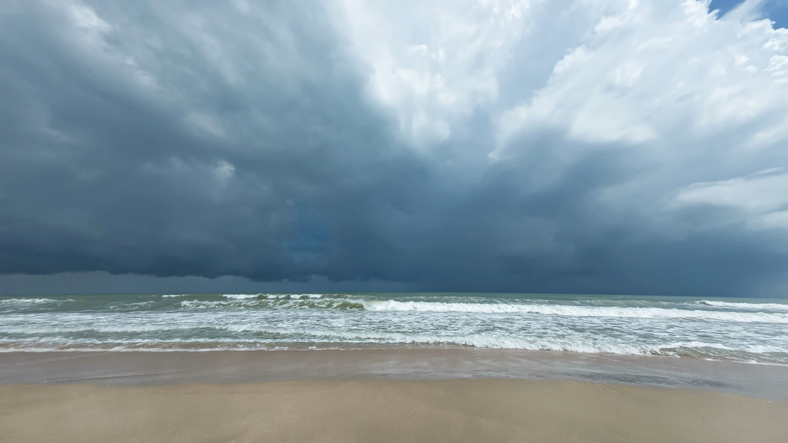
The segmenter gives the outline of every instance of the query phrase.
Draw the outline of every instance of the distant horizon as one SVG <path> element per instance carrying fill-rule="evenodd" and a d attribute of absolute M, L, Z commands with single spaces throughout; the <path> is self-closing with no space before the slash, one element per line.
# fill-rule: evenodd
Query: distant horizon
<path fill-rule="evenodd" d="M 173 286 L 166 290 L 147 289 L 131 290 L 128 282 L 122 282 L 119 289 L 109 291 L 96 289 L 82 292 L 78 290 L 69 290 L 57 285 L 62 283 L 50 281 L 48 285 L 41 286 L 31 285 L 26 279 L 32 276 L 18 276 L 24 280 L 8 285 L 8 276 L 0 276 L 0 297 L 13 297 L 103 295 L 154 295 L 177 294 L 201 295 L 242 294 L 399 294 L 407 295 L 420 294 L 516 295 L 525 296 L 534 295 L 557 296 L 602 297 L 654 297 L 699 299 L 710 298 L 720 298 L 776 300 L 788 301 L 788 296 L 774 296 L 770 297 L 739 295 L 687 294 L 606 293 L 580 292 L 511 291 L 494 291 L 444 290 L 434 289 L 430 290 L 408 289 L 364 289 L 347 285 L 351 283 L 362 285 L 369 282 L 332 282 L 339 286 L 345 285 L 345 288 L 329 288 L 325 286 L 287 287 L 288 282 L 273 282 L 269 288 L 251 287 L 231 290 L 215 287 L 210 290 L 177 290 L 177 286 Z M 310 282 L 289 282 L 293 285 L 304 285 Z M 41 284 L 41 276 L 36 276 L 37 284 Z M 251 285 L 260 285 L 260 282 L 247 282 Z M 371 282 L 388 285 L 392 282 Z M 13 288 L 24 288 L 15 293 Z M 152 279 L 158 284 L 160 279 Z M 49 289 L 31 289 L 36 287 Z M 186 279 L 195 277 L 180 277 Z"/>

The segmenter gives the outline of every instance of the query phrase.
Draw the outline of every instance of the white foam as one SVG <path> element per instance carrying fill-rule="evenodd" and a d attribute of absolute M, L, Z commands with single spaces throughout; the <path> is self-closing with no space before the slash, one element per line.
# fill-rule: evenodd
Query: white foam
<path fill-rule="evenodd" d="M 224 294 L 223 297 L 230 299 L 252 299 L 257 298 L 262 294 Z"/>
<path fill-rule="evenodd" d="M 626 355 L 677 355 L 678 350 L 695 350 L 714 349 L 733 352 L 741 350 L 718 343 L 711 343 L 695 341 L 660 344 L 637 344 L 611 340 L 605 341 L 590 337 L 583 339 L 573 338 L 556 338 L 507 336 L 497 333 L 473 333 L 465 335 L 449 334 L 419 334 L 379 331 L 348 331 L 313 328 L 272 328 L 258 324 L 244 324 L 240 325 L 228 325 L 227 329 L 234 332 L 259 332 L 311 337 L 308 341 L 303 338 L 293 341 L 324 343 L 391 344 L 420 345 L 454 345 L 496 349 L 563 351 L 585 353 L 608 353 Z M 755 354 L 784 353 L 788 351 L 774 347 L 749 347 L 745 351 Z"/>
<path fill-rule="evenodd" d="M 212 300 L 185 300 L 181 302 L 181 307 L 186 308 L 206 309 L 211 308 L 234 308 L 239 309 L 256 307 L 285 310 L 286 309 L 304 309 L 315 308 L 330 309 L 334 308 L 345 309 L 350 308 L 363 309 L 363 305 L 361 301 L 356 299 L 342 298 L 329 298 L 307 297 L 295 298 L 273 297 L 268 297 L 264 298 L 253 298 L 255 299 L 243 298 L 218 301 Z"/>
<path fill-rule="evenodd" d="M 144 308 L 152 305 L 156 302 L 152 301 L 146 301 L 144 302 L 140 302 L 126 303 L 110 306 L 109 309 L 114 310 L 126 310 L 130 308 L 135 309 Z"/>
<path fill-rule="evenodd" d="M 181 308 L 194 308 L 198 309 L 217 308 L 241 308 L 259 306 L 262 300 L 245 298 L 240 298 L 236 299 L 232 299 L 223 301 L 197 300 L 185 300 L 180 302 Z"/>
<path fill-rule="evenodd" d="M 265 297 L 269 299 L 318 299 L 322 298 L 324 294 L 308 294 L 265 294 Z"/>
<path fill-rule="evenodd" d="M 720 320 L 736 322 L 755 322 L 788 323 L 788 314 L 778 313 L 746 313 L 700 310 L 690 310 L 636 307 L 609 307 L 525 304 L 420 302 L 411 301 L 403 302 L 391 300 L 383 301 L 374 301 L 366 300 L 362 302 L 366 310 L 373 311 L 404 311 L 437 312 L 495 313 L 514 313 L 551 315 L 581 317 L 612 317 L 635 318 L 678 318 Z"/>
<path fill-rule="evenodd" d="M 0 304 L 17 305 L 30 305 L 34 304 L 55 303 L 65 301 L 71 301 L 71 299 L 61 300 L 52 299 L 46 298 L 14 298 L 10 299 L 6 299 L 0 300 Z"/>
<path fill-rule="evenodd" d="M 784 304 L 780 303 L 757 303 L 735 302 L 728 302 L 709 300 L 702 300 L 694 303 L 701 305 L 724 308 L 751 310 L 773 310 L 788 311 L 788 303 Z"/>
<path fill-rule="evenodd" d="M 163 297 L 161 298 L 173 298 L 186 296 L 188 294 L 166 294 L 161 296 Z"/>
<path fill-rule="evenodd" d="M 223 294 L 223 297 L 230 299 L 250 299 L 257 298 L 280 299 L 285 298 L 296 299 L 303 298 L 318 299 L 323 297 L 323 294 L 317 294 L 306 293 L 302 294 Z"/>

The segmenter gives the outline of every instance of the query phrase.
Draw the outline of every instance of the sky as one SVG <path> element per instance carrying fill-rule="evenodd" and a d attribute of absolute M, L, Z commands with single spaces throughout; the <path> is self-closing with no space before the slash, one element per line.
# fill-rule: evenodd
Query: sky
<path fill-rule="evenodd" d="M 787 1 L 608 0 L 438 1 L 365 2 L 356 0 L 280 2 L 6 0 L 0 3 L 0 293 L 287 291 L 471 291 L 786 297 L 788 290 L 788 32 Z"/>

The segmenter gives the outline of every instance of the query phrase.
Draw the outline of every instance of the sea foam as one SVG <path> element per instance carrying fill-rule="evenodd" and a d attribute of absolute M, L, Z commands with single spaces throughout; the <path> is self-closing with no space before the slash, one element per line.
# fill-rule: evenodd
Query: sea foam
<path fill-rule="evenodd" d="M 734 302 L 729 302 L 709 300 L 701 300 L 701 301 L 694 302 L 699 305 L 722 308 L 740 309 L 749 310 L 757 310 L 761 311 L 766 310 L 788 311 L 788 303 L 784 304 L 780 303 L 756 303 Z"/>
<path fill-rule="evenodd" d="M 788 323 L 788 314 L 778 313 L 749 313 L 719 311 L 670 309 L 635 307 L 610 307 L 523 304 L 485 303 L 454 303 L 402 301 L 386 300 L 388 301 L 363 301 L 365 309 L 372 311 L 407 311 L 430 312 L 451 312 L 511 314 L 511 313 L 551 315 L 581 317 L 614 317 L 637 318 L 676 318 L 721 320 L 737 322 L 757 322 Z"/>

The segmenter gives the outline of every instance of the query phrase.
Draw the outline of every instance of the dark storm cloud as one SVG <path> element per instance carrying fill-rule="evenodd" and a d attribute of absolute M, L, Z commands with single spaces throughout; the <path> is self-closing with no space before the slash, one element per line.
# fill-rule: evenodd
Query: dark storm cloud
<path fill-rule="evenodd" d="M 313 248 L 318 256 L 358 241 L 385 244 L 375 232 L 361 232 L 361 208 L 406 198 L 424 177 L 424 168 L 406 154 L 393 151 L 384 121 L 365 103 L 360 93 L 360 79 L 351 70 L 319 8 L 282 5 L 260 12 L 278 30 L 267 32 L 265 23 L 237 16 L 238 11 L 203 6 L 202 15 L 213 18 L 207 26 L 229 28 L 230 38 L 215 45 L 241 45 L 230 49 L 232 57 L 248 57 L 237 84 L 231 85 L 219 71 L 222 60 L 207 60 L 204 53 L 159 22 L 176 11 L 156 11 L 130 3 L 124 8 L 96 9 L 100 15 L 120 25 L 106 47 L 88 47 L 100 54 L 79 53 L 59 33 L 69 32 L 61 17 L 19 4 L 3 17 L 3 135 L 3 231 L 0 261 L 5 272 L 34 273 L 101 270 L 159 275 L 242 275 L 261 280 L 304 279 L 327 264 L 296 264 L 297 251 Z M 101 65 L 107 54 L 122 53 L 125 40 L 144 35 L 158 43 L 142 49 L 141 59 L 162 84 L 150 92 L 117 78 L 130 73 L 112 71 Z M 225 136 L 202 132 L 184 123 L 183 109 L 204 113 L 224 125 Z M 257 38 L 244 41 L 243 26 L 257 33 Z M 257 44 L 268 45 L 266 52 L 242 47 Z M 333 231 L 346 233 L 333 241 L 329 236 Z M 347 270 L 349 279 L 359 271 Z M 127 18 L 144 17 L 128 24 Z"/>
<path fill-rule="evenodd" d="M 571 139 L 565 131 L 546 127 L 502 144 L 509 151 L 523 149 L 501 161 L 482 165 L 498 144 L 493 112 L 481 108 L 464 117 L 432 152 L 411 148 L 396 118 L 368 94 L 369 67 L 352 54 L 353 46 L 337 28 L 336 19 L 321 3 L 287 2 L 256 4 L 108 2 L 61 4 L 13 1 L 0 9 L 0 272 L 7 274 L 44 274 L 100 271 L 161 277 L 242 277 L 257 281 L 305 281 L 313 277 L 335 281 L 405 282 L 413 290 L 534 291 L 735 295 L 772 294 L 788 264 L 780 231 L 749 231 L 735 223 L 668 235 L 652 212 L 635 210 L 631 204 L 598 203 L 600 193 L 637 179 L 648 164 L 620 142 L 602 143 Z M 687 208 L 668 224 L 673 227 L 717 217 L 718 207 Z M 530 97 L 545 81 L 541 75 L 519 94 Z M 516 88 L 517 69 L 505 74 L 507 87 Z M 527 72 L 550 72 L 528 66 Z M 678 181 L 672 189 L 694 182 Z"/>

